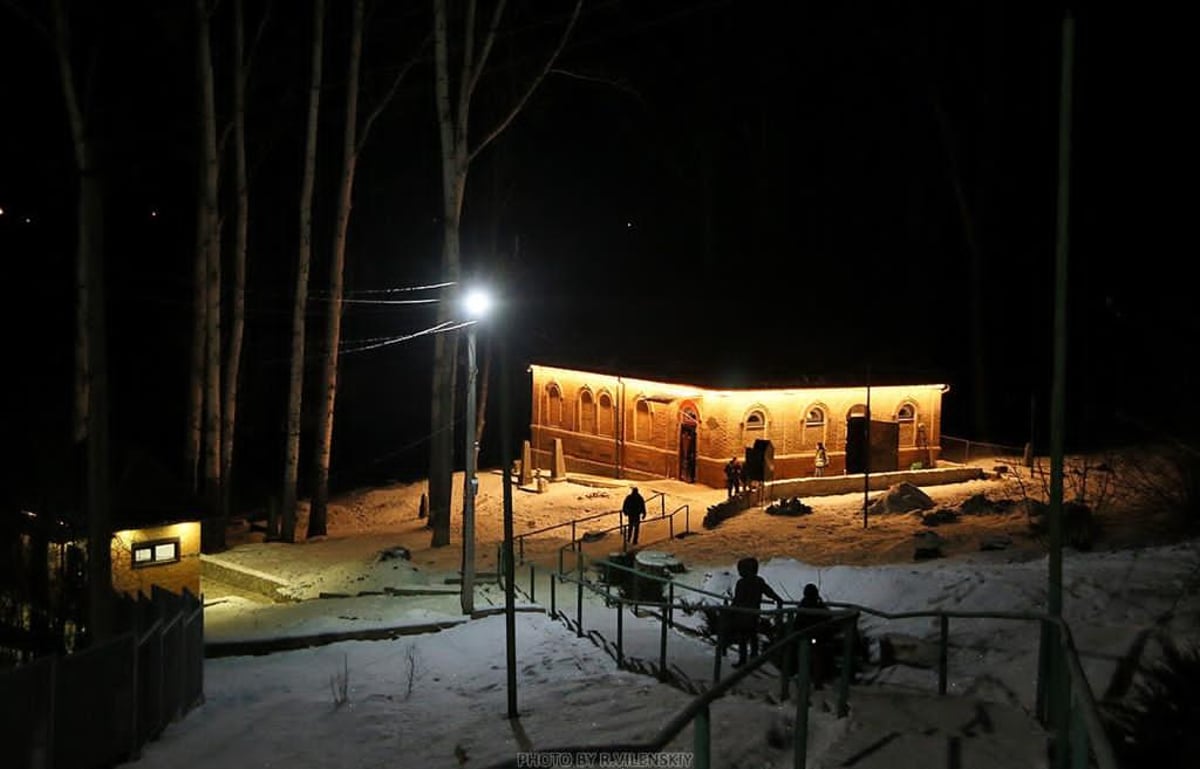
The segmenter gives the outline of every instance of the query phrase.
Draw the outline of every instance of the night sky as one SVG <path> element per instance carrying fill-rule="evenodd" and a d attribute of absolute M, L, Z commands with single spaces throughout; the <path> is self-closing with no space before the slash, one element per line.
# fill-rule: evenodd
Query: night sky
<path fill-rule="evenodd" d="M 481 155 L 470 176 L 463 234 L 466 274 L 503 278 L 514 369 L 538 361 L 734 386 L 786 381 L 943 381 L 948 383 L 945 433 L 1018 445 L 1033 435 L 1044 451 L 1048 428 L 1062 8 L 1052 3 L 835 3 L 590 0 L 557 68 L 506 134 Z M 1185 281 L 1195 236 L 1177 237 L 1189 213 L 1174 183 L 1184 181 L 1182 61 L 1169 20 L 1146 9 L 1078 8 L 1070 246 L 1069 440 L 1078 445 L 1167 436 L 1186 439 L 1191 419 L 1172 406 L 1193 392 L 1197 313 Z M 71 3 L 79 62 L 90 61 L 88 112 L 103 148 L 115 461 L 141 450 L 176 468 L 182 463 L 195 204 L 195 99 L 190 2 Z M 75 188 L 66 123 L 52 53 L 11 4 L 45 20 L 47 3 L 17 0 L 0 4 L 0 267 L 5 287 L 6 384 L 16 391 L 3 400 L 7 487 L 36 490 L 58 481 L 69 424 Z M 279 485 L 307 59 L 309 3 L 274 3 L 250 85 L 251 251 L 238 488 L 251 503 Z M 439 282 L 440 178 L 428 49 L 372 132 L 360 162 L 349 246 L 348 289 L 352 292 Z M 335 486 L 419 474 L 426 468 L 431 345 L 427 339 L 344 357 L 333 471 Z M 476 135 L 489 126 L 547 52 L 571 7 L 567 2 L 517 2 L 513 7 L 472 115 Z M 349 4 L 329 3 L 312 295 L 323 289 L 332 221 Z M 430 28 L 429 3 L 376 2 L 370 11 L 363 98 L 368 109 Z M 410 333 L 433 324 L 430 307 L 356 306 L 347 309 L 344 341 Z M 229 3 L 213 22 L 219 110 L 228 117 Z M 517 378 L 518 426 L 527 422 L 526 379 Z M 979 255 L 978 290 L 973 296 L 970 232 Z M 982 346 L 972 342 L 973 306 L 980 307 Z M 247 2 L 252 25 L 265 6 Z"/>

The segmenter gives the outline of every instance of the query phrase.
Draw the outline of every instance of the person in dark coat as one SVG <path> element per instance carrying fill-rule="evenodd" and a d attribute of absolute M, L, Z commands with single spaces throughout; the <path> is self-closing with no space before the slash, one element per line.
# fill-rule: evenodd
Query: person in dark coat
<path fill-rule="evenodd" d="M 756 558 L 748 557 L 739 560 L 737 566 L 740 577 L 735 585 L 732 607 L 753 611 L 739 611 L 727 613 L 729 617 L 728 641 L 738 643 L 738 659 L 733 665 L 738 668 L 746 662 L 748 648 L 751 657 L 759 654 L 759 612 L 764 596 L 776 601 L 777 607 L 781 607 L 783 599 L 774 591 L 758 573 L 759 564 Z"/>
<path fill-rule="evenodd" d="M 624 500 L 622 508 L 623 515 L 627 518 L 627 523 L 624 540 L 626 545 L 631 544 L 637 544 L 639 534 L 640 522 L 646 513 L 645 499 L 640 495 L 638 487 L 632 487 L 630 492 Z"/>
<path fill-rule="evenodd" d="M 810 673 L 814 688 L 820 689 L 829 676 L 831 666 L 830 633 L 820 632 L 813 636 Z M 805 628 L 825 621 L 831 615 L 815 584 L 809 583 L 804 587 L 802 600 L 798 604 L 799 608 L 813 611 L 801 613 L 797 619 L 797 628 Z"/>
<path fill-rule="evenodd" d="M 733 457 L 729 461 L 724 468 L 727 488 L 727 496 L 732 497 L 739 492 L 740 488 L 741 470 L 737 458 Z"/>

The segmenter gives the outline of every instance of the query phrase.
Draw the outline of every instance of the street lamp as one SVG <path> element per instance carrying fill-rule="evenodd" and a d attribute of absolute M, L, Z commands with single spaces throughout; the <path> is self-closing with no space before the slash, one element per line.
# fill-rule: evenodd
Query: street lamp
<path fill-rule="evenodd" d="M 491 297 L 482 289 L 469 289 L 463 296 L 463 308 L 467 321 L 467 382 L 465 424 L 465 468 L 464 487 L 461 606 L 464 614 L 469 615 L 473 612 L 475 569 L 475 499 L 479 483 L 476 478 L 478 446 L 476 438 L 476 380 L 477 376 L 476 355 L 476 326 L 485 317 L 491 306 Z"/>

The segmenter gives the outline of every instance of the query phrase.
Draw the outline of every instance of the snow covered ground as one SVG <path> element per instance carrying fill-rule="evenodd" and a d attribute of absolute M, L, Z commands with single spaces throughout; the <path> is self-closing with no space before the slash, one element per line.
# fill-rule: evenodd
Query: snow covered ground
<path fill-rule="evenodd" d="M 445 622 L 440 632 L 375 641 L 345 641 L 270 655 L 211 658 L 205 668 L 206 702 L 146 747 L 137 767 L 485 767 L 531 750 L 582 744 L 626 744 L 649 740 L 693 698 L 690 694 L 641 674 L 622 670 L 598 643 L 539 612 L 517 613 L 517 719 L 506 718 L 505 617 L 462 618 L 458 600 L 419 551 L 400 563 L 379 560 L 378 553 L 397 542 L 368 526 L 316 543 L 292 545 L 244 543 L 222 557 L 284 577 L 301 592 L 347 593 L 350 597 L 270 604 L 233 595 L 209 598 L 205 625 L 211 642 Z M 1036 623 L 973 619 L 952 621 L 948 698 L 936 699 L 936 672 L 901 664 L 875 670 L 851 691 L 849 718 L 836 718 L 829 690 L 817 692 L 810 712 L 808 766 L 906 767 L 939 765 L 954 751 L 963 766 L 988 768 L 1045 766 L 1044 740 L 1027 712 L 1034 698 L 1038 635 Z M 1085 553 L 1067 552 L 1064 562 L 1064 611 L 1096 695 L 1105 691 L 1116 662 L 1141 632 L 1158 625 L 1179 638 L 1200 639 L 1200 542 Z M 1045 610 L 1048 559 L 1025 548 L 1012 551 L 963 553 L 934 561 L 820 566 L 791 557 L 765 558 L 761 574 L 778 591 L 798 598 L 806 582 L 818 583 L 827 600 L 892 612 L 936 610 L 1038 612 Z M 790 766 L 791 706 L 748 691 L 721 699 L 713 711 L 714 767 Z M 738 551 L 726 551 L 726 558 L 690 564 L 677 582 L 722 593 L 730 583 Z M 937 637 L 936 620 L 889 621 L 865 614 L 860 626 L 872 640 L 889 633 L 927 643 Z M 625 654 L 642 659 L 657 659 L 658 621 L 625 615 Z M 672 631 L 668 656 L 681 670 L 711 670 L 712 646 Z M 584 625 L 611 640 L 613 611 L 589 598 Z M 693 732 L 689 726 L 655 763 L 689 765 Z M 477 608 L 502 604 L 496 585 L 480 586 Z M 740 526 L 779 527 L 779 521 L 750 510 Z M 383 586 L 443 593 L 413 596 L 380 593 Z M 562 588 L 558 608 L 574 617 L 573 595 Z M 715 532 L 705 546 L 720 552 Z M 521 497 L 517 504 L 533 505 L 540 497 Z M 321 569 L 321 551 L 332 554 Z"/>

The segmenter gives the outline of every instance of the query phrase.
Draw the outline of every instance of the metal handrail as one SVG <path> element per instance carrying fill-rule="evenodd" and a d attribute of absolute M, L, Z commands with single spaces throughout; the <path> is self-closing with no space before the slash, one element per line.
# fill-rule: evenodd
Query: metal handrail
<path fill-rule="evenodd" d="M 583 753 L 661 750 L 686 724 L 703 716 L 704 726 L 697 724 L 697 766 L 708 767 L 708 744 L 700 745 L 700 739 L 708 740 L 707 705 L 797 638 L 810 636 L 829 626 L 854 621 L 854 628 L 861 613 L 892 620 L 938 618 L 940 627 L 938 693 L 946 695 L 948 672 L 949 619 L 994 619 L 1039 622 L 1044 629 L 1054 628 L 1058 654 L 1052 657 L 1043 643 L 1037 690 L 1037 718 L 1054 732 L 1064 767 L 1069 752 L 1075 766 L 1086 767 L 1092 754 L 1099 769 L 1120 769 L 1097 709 L 1095 699 L 1078 658 L 1069 625 L 1060 617 L 1043 614 L 1012 612 L 936 611 L 888 612 L 845 602 L 827 602 L 830 611 L 845 610 L 845 614 L 789 634 L 729 677 L 720 679 L 720 642 L 714 670 L 714 686 L 691 703 L 648 743 L 563 748 L 541 752 L 579 755 Z M 627 605 L 659 608 L 663 625 L 659 667 L 665 670 L 666 629 L 676 608 L 686 611 L 696 607 L 683 602 L 675 603 L 673 590 L 677 586 L 727 601 L 727 596 L 681 584 L 671 579 L 603 559 L 587 560 L 671 586 L 671 598 L 666 601 L 641 600 L 609 595 L 583 576 L 584 553 L 577 552 L 577 577 L 560 569 L 551 575 L 551 599 L 553 608 L 555 580 L 577 584 L 577 632 L 582 635 L 582 590 L 586 588 L 618 607 L 618 653 L 620 657 L 622 608 Z M 762 615 L 817 614 L 822 611 L 798 608 L 757 610 L 728 606 L 713 606 L 724 612 L 751 612 Z M 805 710 L 807 706 L 807 666 L 808 644 L 799 644 L 798 656 L 803 658 L 797 669 Z M 847 633 L 843 677 L 848 689 L 852 635 Z M 796 766 L 804 767 L 803 752 L 795 755 Z M 845 699 L 839 695 L 839 714 L 844 711 Z M 797 736 L 797 748 L 805 740 Z M 512 761 L 497 766 L 515 766 Z M 535 571 L 531 564 L 531 582 Z M 786 697 L 786 673 L 783 682 Z"/>
<path fill-rule="evenodd" d="M 656 522 L 666 520 L 670 522 L 670 528 L 667 540 L 674 538 L 674 522 L 676 514 L 683 513 L 685 519 L 684 532 L 690 532 L 690 505 L 686 503 L 669 513 L 665 513 L 665 504 L 659 516 L 645 518 L 641 523 Z M 574 537 L 574 531 L 572 539 L 558 548 L 557 562 L 559 573 L 563 572 L 564 556 L 566 551 L 581 552 L 582 537 Z M 616 526 L 602 529 L 597 533 L 606 534 L 613 531 L 624 531 L 623 518 Z M 518 558 L 518 563 L 524 563 L 523 552 Z"/>
<path fill-rule="evenodd" d="M 514 537 L 518 554 L 518 563 L 524 563 L 524 546 L 525 538 L 570 526 L 572 531 L 571 536 L 571 542 L 577 541 L 576 530 L 577 524 L 612 515 L 621 516 L 623 512 L 619 509 L 597 513 L 563 522 L 520 534 Z M 660 499 L 660 516 L 656 519 L 647 518 L 646 520 L 660 520 L 666 517 L 666 492 L 656 492 L 646 499 L 647 506 L 655 499 Z M 617 526 L 602 530 L 605 532 L 622 529 L 621 518 L 619 518 Z M 687 507 L 686 503 L 671 514 Z M 690 526 L 690 513 L 688 523 Z"/>
<path fill-rule="evenodd" d="M 645 753 L 661 751 L 693 721 L 697 721 L 695 744 L 697 761 L 694 765 L 706 769 L 709 765 L 709 705 L 765 664 L 777 658 L 787 659 L 793 652 L 797 657 L 796 676 L 799 680 L 794 738 L 797 747 L 803 748 L 807 738 L 810 638 L 841 624 L 856 621 L 856 615 L 850 614 L 803 628 L 796 629 L 766 649 L 735 672 L 717 682 L 714 686 L 695 698 L 660 729 L 656 735 L 646 742 L 609 745 L 569 746 L 533 751 L 526 753 L 574 757 L 591 756 L 601 751 L 611 755 L 618 753 Z M 515 758 L 492 766 L 498 769 L 522 766 L 522 762 Z M 805 762 L 801 758 L 796 764 L 802 768 Z M 848 665 L 844 670 L 848 677 Z M 801 749 L 798 756 L 805 755 Z M 804 729 L 800 726 L 803 717 Z"/>

